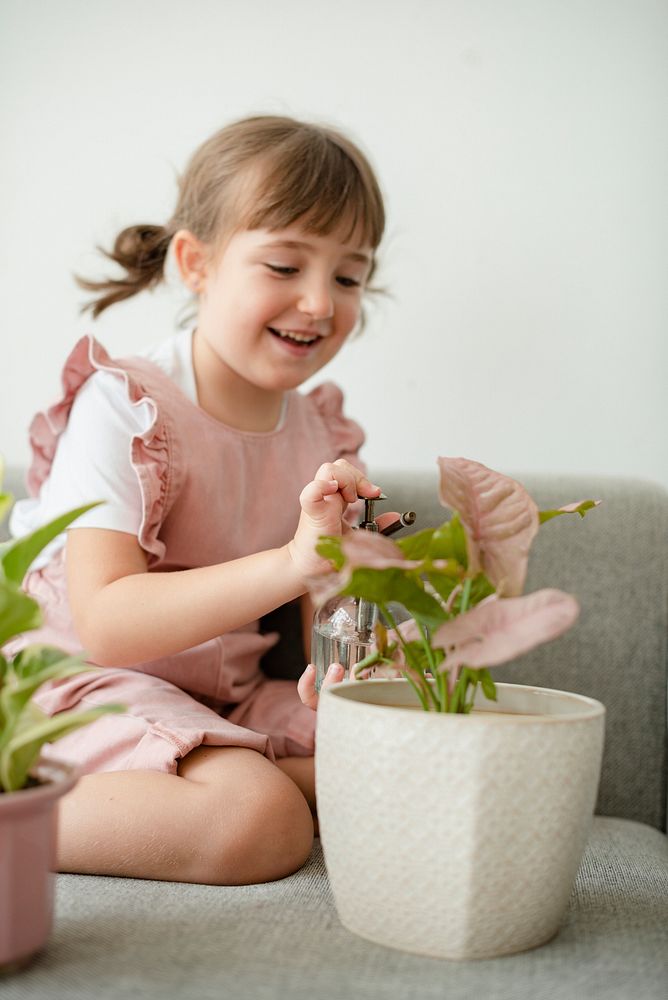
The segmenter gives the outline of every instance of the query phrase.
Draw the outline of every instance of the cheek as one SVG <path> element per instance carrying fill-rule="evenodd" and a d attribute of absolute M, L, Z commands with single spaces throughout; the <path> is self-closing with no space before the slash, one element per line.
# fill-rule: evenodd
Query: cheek
<path fill-rule="evenodd" d="M 350 329 L 354 327 L 360 315 L 361 309 L 361 298 L 350 296 L 346 296 L 345 298 L 341 298 L 337 304 L 337 311 L 340 327 Z"/>

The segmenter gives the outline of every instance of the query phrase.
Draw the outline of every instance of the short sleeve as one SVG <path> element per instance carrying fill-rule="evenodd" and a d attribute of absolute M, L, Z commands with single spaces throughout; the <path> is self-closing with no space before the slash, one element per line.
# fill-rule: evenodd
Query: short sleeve
<path fill-rule="evenodd" d="M 345 459 L 366 472 L 366 467 L 358 453 L 365 441 L 365 434 L 361 426 L 355 421 L 345 416 L 343 411 L 344 397 L 343 392 L 335 383 L 327 382 L 313 389 L 308 395 L 314 403 L 328 430 L 332 444 L 332 448 L 336 459 L 341 458 Z"/>
<path fill-rule="evenodd" d="M 73 404 L 67 426 L 60 438 L 48 482 L 49 508 L 64 510 L 80 504 L 102 500 L 103 504 L 79 518 L 75 527 L 96 527 L 138 533 L 142 517 L 142 498 L 138 480 L 131 461 L 131 447 L 134 436 L 143 433 L 151 422 L 151 414 L 147 406 L 131 406 L 123 381 L 111 373 L 100 371 L 91 376 L 79 392 Z"/>
<path fill-rule="evenodd" d="M 106 371 L 97 371 L 83 384 L 73 401 L 66 427 L 59 436 L 48 477 L 43 482 L 38 496 L 16 503 L 10 527 L 15 536 L 26 534 L 57 516 L 76 507 L 98 501 L 102 503 L 76 520 L 71 530 L 82 526 L 116 530 L 138 535 L 142 521 L 142 496 L 139 482 L 131 461 L 132 440 L 135 435 L 143 433 L 151 421 L 150 407 L 143 405 L 131 405 L 122 379 Z M 42 554 L 35 568 L 45 563 L 64 543 L 64 535 L 60 535 Z"/>

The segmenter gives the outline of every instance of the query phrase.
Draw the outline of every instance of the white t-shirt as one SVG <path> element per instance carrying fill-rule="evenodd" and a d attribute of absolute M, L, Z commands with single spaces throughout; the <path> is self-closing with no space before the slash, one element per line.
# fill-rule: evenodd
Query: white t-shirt
<path fill-rule="evenodd" d="M 144 432 L 151 425 L 152 413 L 150 403 L 130 403 L 123 378 L 108 371 L 96 371 L 84 384 L 74 400 L 67 425 L 60 437 L 50 472 L 37 497 L 21 500 L 14 505 L 9 524 L 12 537 L 21 537 L 71 509 L 101 499 L 106 502 L 81 516 L 74 527 L 95 527 L 139 534 L 142 517 L 142 501 L 138 479 L 131 463 L 131 445 L 133 437 Z M 139 353 L 159 366 L 197 406 L 198 401 L 192 359 L 192 329 L 179 332 L 158 345 Z M 33 570 L 45 565 L 65 543 L 64 532 L 48 545 L 32 565 Z"/>

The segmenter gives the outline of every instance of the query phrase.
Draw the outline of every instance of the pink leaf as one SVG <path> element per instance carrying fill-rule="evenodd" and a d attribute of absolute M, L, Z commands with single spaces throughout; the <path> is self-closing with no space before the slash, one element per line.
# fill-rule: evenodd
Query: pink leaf
<path fill-rule="evenodd" d="M 558 508 L 539 512 L 539 520 L 541 524 L 544 523 L 557 516 L 568 513 L 578 513 L 583 519 L 589 509 L 590 510 L 600 505 L 601 500 L 595 500 L 587 499 L 564 505 Z"/>
<path fill-rule="evenodd" d="M 388 630 L 388 639 L 391 641 L 400 641 L 400 637 L 406 642 L 419 641 L 424 637 L 417 623 L 412 617 L 404 621 L 399 623 L 397 631 L 393 630 Z M 400 633 L 400 636 L 396 633 Z"/>
<path fill-rule="evenodd" d="M 382 569 L 398 567 L 404 569 L 412 569 L 421 565 L 420 561 L 406 559 L 401 549 L 388 538 L 378 533 L 362 530 L 349 532 L 342 540 L 342 550 L 346 560 L 346 566 L 351 571 L 357 568 Z"/>
<path fill-rule="evenodd" d="M 583 500 L 571 503 L 558 508 L 558 512 L 563 513 L 583 513 L 584 509 L 599 506 L 602 502 L 599 500 Z"/>
<path fill-rule="evenodd" d="M 440 457 L 438 461 L 440 469 L 440 499 L 442 504 L 457 511 L 466 532 L 470 574 L 474 574 L 482 569 L 499 592 L 505 596 L 521 595 L 524 584 L 530 547 L 539 527 L 538 508 L 523 486 L 511 478 L 494 471 L 481 464 L 466 459 Z"/>
<path fill-rule="evenodd" d="M 525 596 L 502 599 L 492 596 L 469 611 L 443 624 L 433 636 L 432 645 L 446 650 L 446 658 L 440 669 L 456 670 L 464 665 L 474 668 L 495 666 L 520 656 L 538 645 L 555 638 L 572 626 L 579 614 L 579 604 L 573 596 L 554 589 L 544 589 Z"/>

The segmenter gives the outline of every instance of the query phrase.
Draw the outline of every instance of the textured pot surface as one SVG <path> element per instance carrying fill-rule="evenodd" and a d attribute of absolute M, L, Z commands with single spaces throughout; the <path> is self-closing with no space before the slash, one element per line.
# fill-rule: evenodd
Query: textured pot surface
<path fill-rule="evenodd" d="M 75 784 L 76 776 L 71 766 L 51 760 L 38 766 L 34 776 L 42 783 L 38 786 L 0 795 L 0 971 L 22 964 L 44 945 L 52 926 L 54 877 L 52 871 L 55 865 L 57 800 Z"/>
<path fill-rule="evenodd" d="M 406 681 L 345 682 L 323 691 L 318 711 L 316 774 L 319 824 L 325 858 L 340 920 L 351 930 L 381 944 L 443 958 L 460 959 L 493 957 L 536 947 L 557 934 L 585 845 L 597 794 L 604 735 L 604 707 L 595 700 L 570 693 L 499 683 L 496 705 L 481 698 L 470 716 L 428 713 L 415 709 L 416 697 Z"/>

